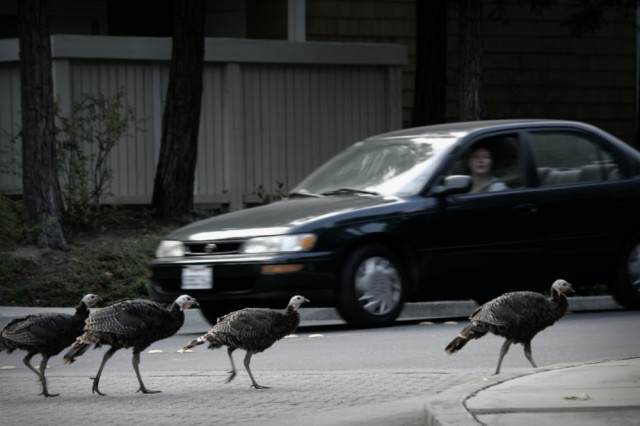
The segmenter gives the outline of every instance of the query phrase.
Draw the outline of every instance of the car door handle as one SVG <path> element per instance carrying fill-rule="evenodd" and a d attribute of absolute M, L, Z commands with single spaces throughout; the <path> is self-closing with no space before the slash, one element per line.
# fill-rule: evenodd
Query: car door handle
<path fill-rule="evenodd" d="M 514 207 L 514 212 L 518 214 L 534 214 L 538 213 L 539 209 L 538 208 L 535 204 L 522 204 Z"/>

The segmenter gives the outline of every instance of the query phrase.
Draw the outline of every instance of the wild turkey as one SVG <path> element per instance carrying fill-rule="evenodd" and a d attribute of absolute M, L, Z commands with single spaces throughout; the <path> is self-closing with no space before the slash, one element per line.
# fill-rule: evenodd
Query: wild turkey
<path fill-rule="evenodd" d="M 264 308 L 247 308 L 232 312 L 218 319 L 217 323 L 210 331 L 187 344 L 182 350 L 183 351 L 208 342 L 208 349 L 215 349 L 226 345 L 231 366 L 227 383 L 234 379 L 236 375 L 236 370 L 232 354 L 237 349 L 242 349 L 246 351 L 244 365 L 252 382 L 252 387 L 259 389 L 268 389 L 268 387 L 259 385 L 255 380 L 250 369 L 250 361 L 253 354 L 262 352 L 270 347 L 277 341 L 294 332 L 298 328 L 300 320 L 298 309 L 304 302 L 310 302 L 305 297 L 297 295 L 291 299 L 284 313 Z"/>
<path fill-rule="evenodd" d="M 133 351 L 132 362 L 140 387 L 138 391 L 145 393 L 154 393 L 161 392 L 147 389 L 144 385 L 139 372 L 140 352 L 156 341 L 173 336 L 182 326 L 184 322 L 184 310 L 194 306 L 199 306 L 195 299 L 187 295 L 181 295 L 167 308 L 156 302 L 144 299 L 129 299 L 117 302 L 91 313 L 85 323 L 84 332 L 75 342 L 70 349 L 64 356 L 64 363 L 69 364 L 84 353 L 92 345 L 96 348 L 106 345 L 111 346 L 104 356 L 96 376 L 93 379 L 92 393 L 104 394 L 99 391 L 99 382 L 101 374 L 106 363 L 118 349 L 131 347 Z"/>
<path fill-rule="evenodd" d="M 558 279 L 551 286 L 551 298 L 547 299 L 542 294 L 526 291 L 513 292 L 504 294 L 488 302 L 477 309 L 470 317 L 470 324 L 463 329 L 445 348 L 445 353 L 450 355 L 462 349 L 469 340 L 478 339 L 490 332 L 506 339 L 501 349 L 498 363 L 495 374 L 499 374 L 503 359 L 512 343 L 523 343 L 525 355 L 535 369 L 537 366 L 532 357 L 531 350 L 531 342 L 535 335 L 560 319 L 566 312 L 568 304 L 566 295 L 574 292 L 571 285 L 566 280 Z"/>
<path fill-rule="evenodd" d="M 23 363 L 37 375 L 42 385 L 42 394 L 46 397 L 54 397 L 60 395 L 48 393 L 45 371 L 49 359 L 58 354 L 65 348 L 73 343 L 82 332 L 85 321 L 89 314 L 89 309 L 101 300 L 96 294 L 86 294 L 76 308 L 75 314 L 71 315 L 63 313 L 41 313 L 15 319 L 5 326 L 0 335 L 0 351 L 5 350 L 9 353 L 16 349 L 21 349 L 27 351 L 27 355 L 23 358 Z M 43 356 L 38 371 L 30 364 L 31 358 L 38 353 Z"/>

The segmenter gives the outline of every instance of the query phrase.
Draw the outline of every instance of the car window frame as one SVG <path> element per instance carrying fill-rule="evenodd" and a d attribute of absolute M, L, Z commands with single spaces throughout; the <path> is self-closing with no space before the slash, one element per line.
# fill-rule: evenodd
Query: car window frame
<path fill-rule="evenodd" d="M 536 188 L 540 189 L 581 185 L 587 185 L 600 184 L 608 182 L 615 182 L 628 179 L 632 176 L 630 163 L 630 159 L 625 156 L 623 150 L 618 146 L 618 142 L 607 137 L 597 132 L 577 127 L 561 126 L 550 126 L 544 127 L 536 127 L 521 129 L 521 142 L 526 153 L 527 163 L 527 179 L 530 184 L 529 188 Z M 591 139 L 598 148 L 606 152 L 612 157 L 619 167 L 619 179 L 582 181 L 556 185 L 544 185 L 540 180 L 538 173 L 538 167 L 535 157 L 530 136 L 534 133 L 539 133 L 542 132 L 570 132 L 585 135 L 585 139 Z"/>
<path fill-rule="evenodd" d="M 454 167 L 455 162 L 460 160 L 472 147 L 486 139 L 495 138 L 502 136 L 516 137 L 515 146 L 519 156 L 519 163 L 522 185 L 514 188 L 510 187 L 506 190 L 471 193 L 469 192 L 452 195 L 449 197 L 469 197 L 484 196 L 510 193 L 527 189 L 528 175 L 528 168 L 527 166 L 528 158 L 522 138 L 520 129 L 509 128 L 507 129 L 497 129 L 462 138 L 459 141 L 449 154 L 449 159 L 442 163 L 434 175 L 436 179 L 432 180 L 431 184 L 427 186 L 433 188 L 442 183 L 445 177 L 449 175 L 449 171 Z"/>

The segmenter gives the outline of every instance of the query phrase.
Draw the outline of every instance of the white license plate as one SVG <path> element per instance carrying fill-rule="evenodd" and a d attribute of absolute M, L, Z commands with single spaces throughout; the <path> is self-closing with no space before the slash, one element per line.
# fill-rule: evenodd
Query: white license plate
<path fill-rule="evenodd" d="M 213 279 L 212 268 L 207 266 L 190 266 L 188 267 L 184 267 L 182 271 L 182 283 L 181 288 L 188 290 L 196 290 L 213 289 Z"/>

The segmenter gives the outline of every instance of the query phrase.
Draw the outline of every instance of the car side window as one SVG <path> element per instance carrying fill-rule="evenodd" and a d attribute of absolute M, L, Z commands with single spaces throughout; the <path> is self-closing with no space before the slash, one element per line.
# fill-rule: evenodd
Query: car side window
<path fill-rule="evenodd" d="M 517 134 L 503 134 L 480 139 L 472 143 L 453 164 L 448 173 L 450 175 L 469 175 L 474 179 L 470 193 L 485 192 L 493 192 L 522 187 L 523 183 L 523 170 Z"/>
<path fill-rule="evenodd" d="M 540 186 L 552 186 L 594 181 L 600 181 L 616 179 L 620 178 L 620 168 L 615 159 L 610 153 L 601 148 L 601 144 L 592 136 L 576 132 L 566 131 L 541 131 L 530 133 L 529 138 L 530 144 L 537 169 L 538 180 Z"/>

